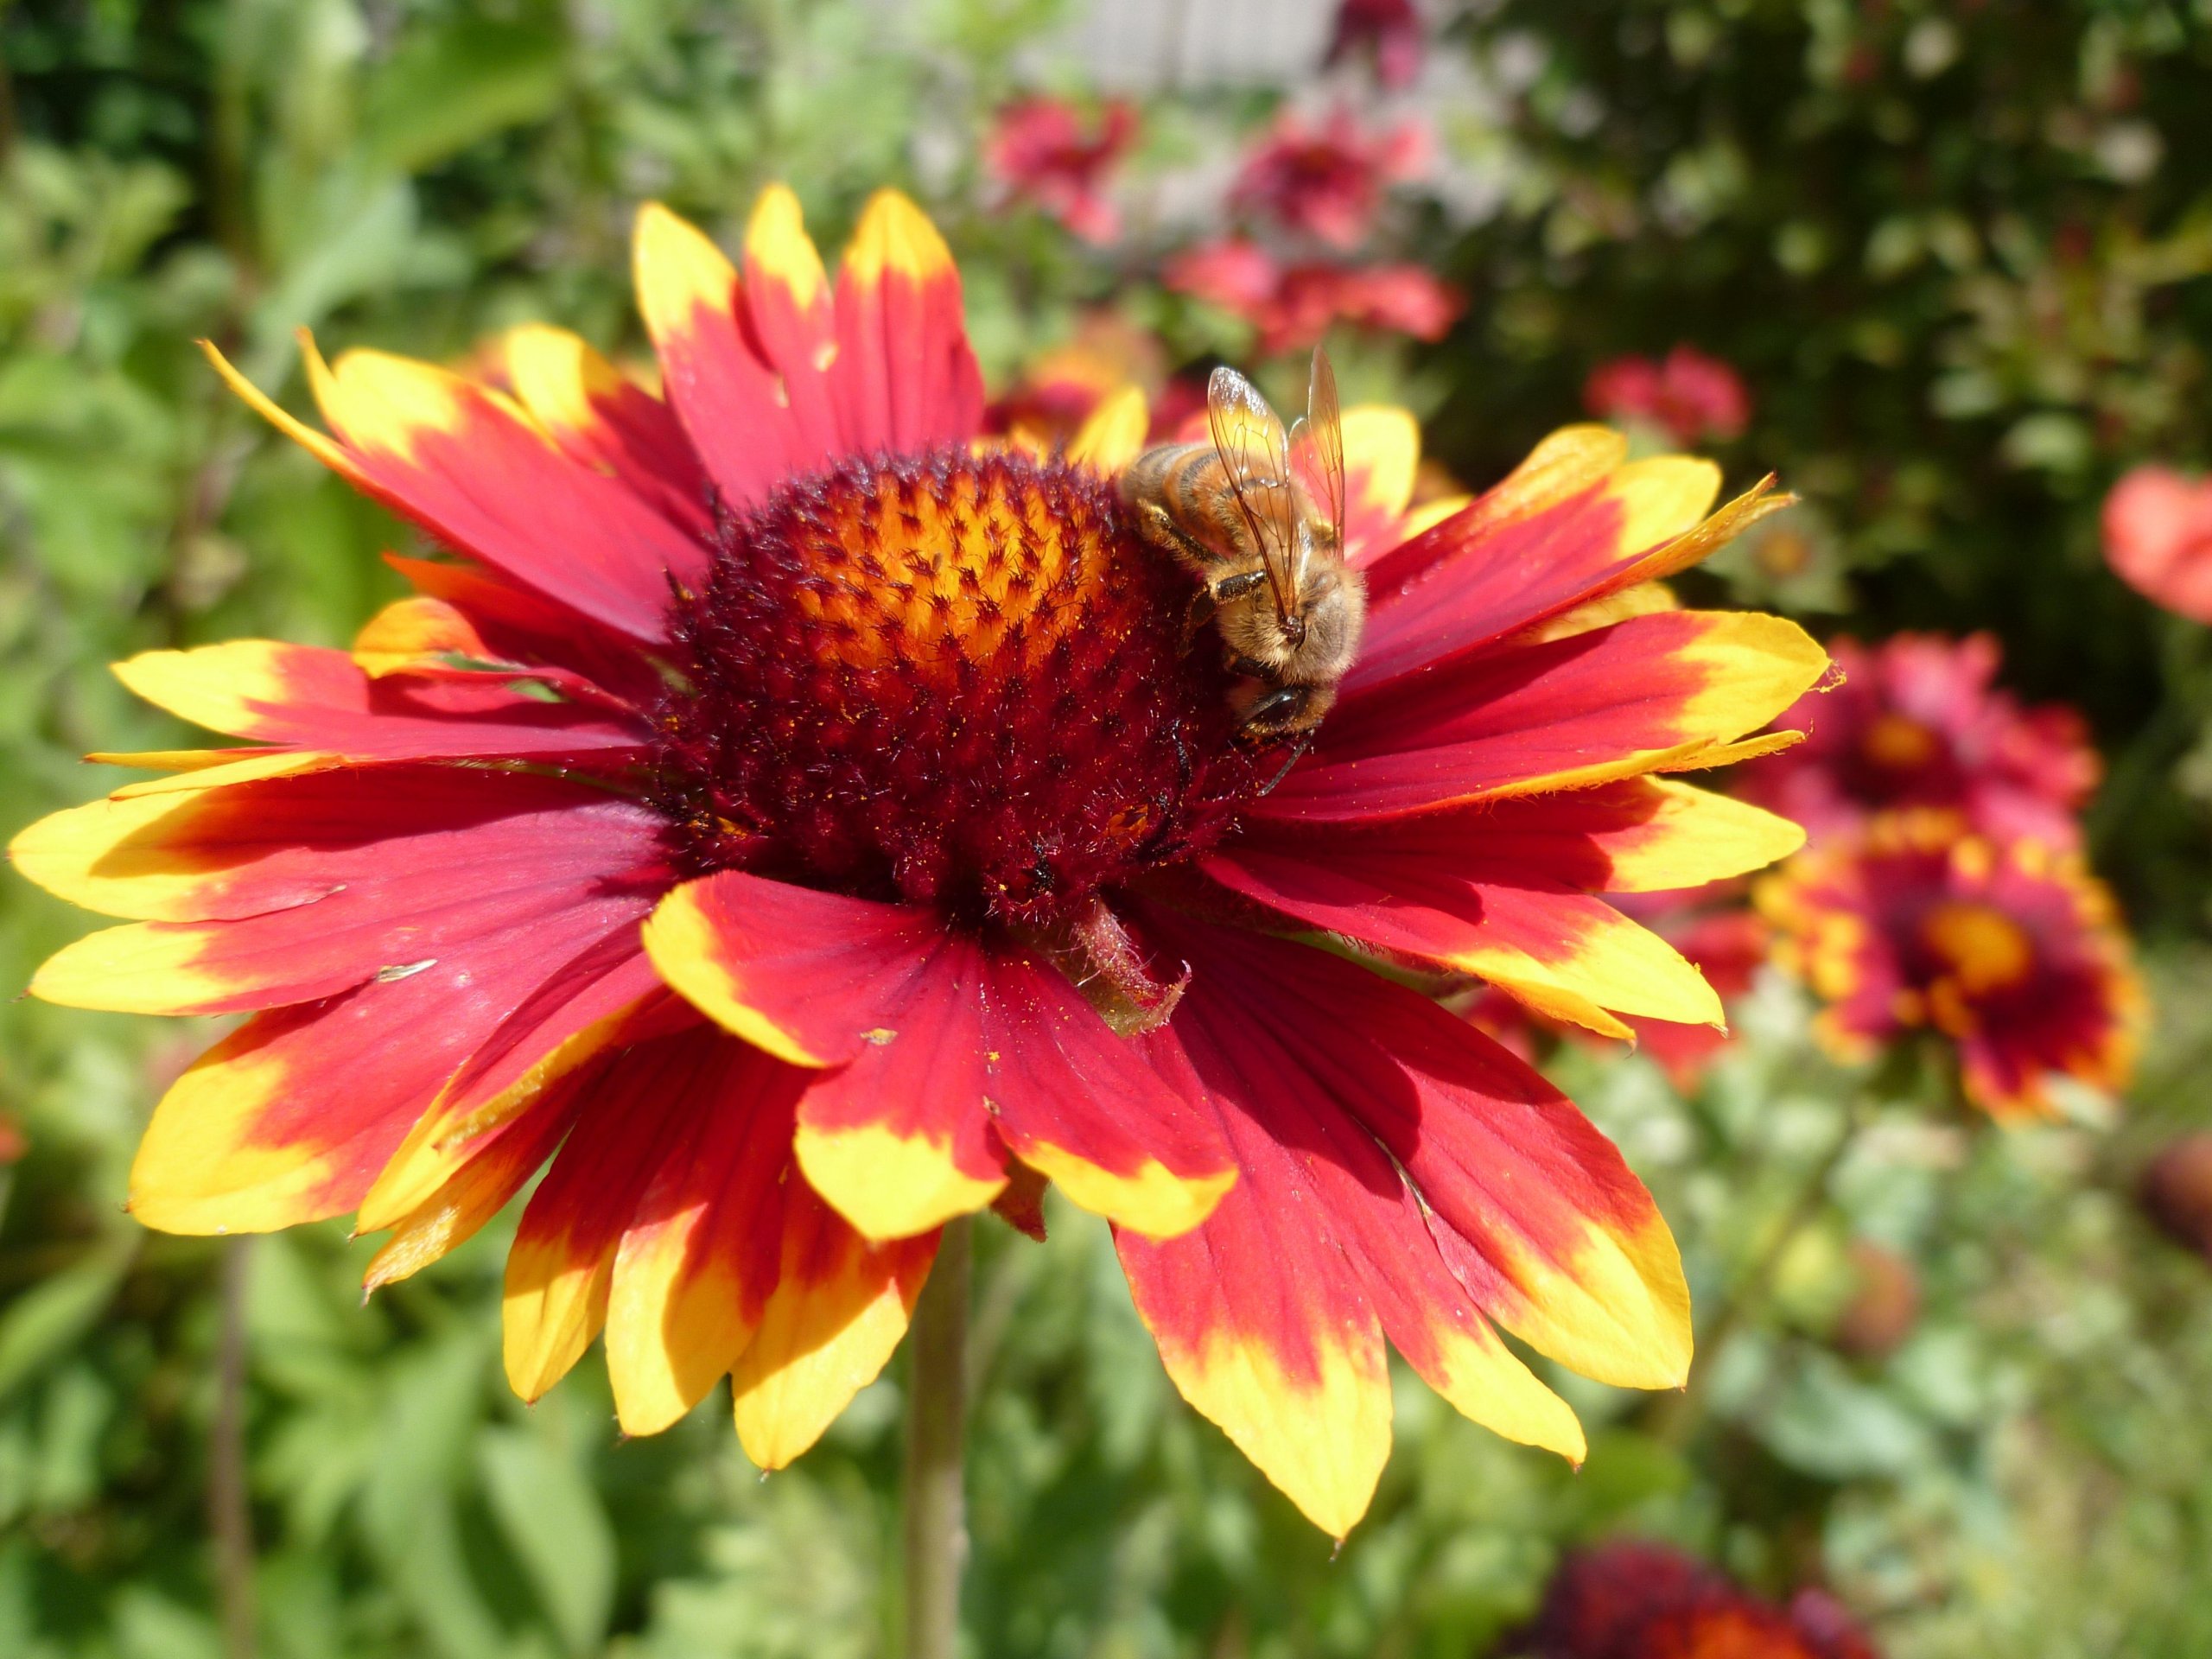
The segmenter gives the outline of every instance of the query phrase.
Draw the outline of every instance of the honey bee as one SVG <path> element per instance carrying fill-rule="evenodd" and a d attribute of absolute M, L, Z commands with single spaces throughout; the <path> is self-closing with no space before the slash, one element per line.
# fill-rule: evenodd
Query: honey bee
<path fill-rule="evenodd" d="M 1313 358 L 1306 414 L 1288 432 L 1253 384 L 1230 367 L 1215 368 L 1207 388 L 1211 441 L 1159 446 L 1141 454 L 1122 475 L 1121 489 L 1144 538 L 1175 558 L 1204 584 L 1192 603 L 1191 633 L 1212 621 L 1224 645 L 1225 666 L 1241 680 L 1230 696 L 1243 733 L 1254 740 L 1308 735 L 1329 709 L 1356 654 L 1365 618 L 1364 583 L 1344 561 L 1345 481 L 1340 413 L 1333 369 L 1318 347 Z M 1318 504 L 1310 491 L 1317 482 L 1326 499 Z"/>

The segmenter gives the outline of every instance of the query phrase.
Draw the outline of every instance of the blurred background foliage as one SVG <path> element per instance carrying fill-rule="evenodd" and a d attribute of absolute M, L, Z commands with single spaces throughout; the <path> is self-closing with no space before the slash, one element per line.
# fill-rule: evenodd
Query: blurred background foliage
<path fill-rule="evenodd" d="M 1739 553 L 1692 591 L 1797 611 L 1821 631 L 1993 630 L 2017 689 L 2082 706 L 2109 760 L 2092 846 L 2145 941 L 2161 1029 L 2126 1109 L 2000 1135 L 1969 1120 L 1922 1067 L 1847 1073 L 1813 1054 L 1800 995 L 1763 981 L 1710 1079 L 1685 1095 L 1650 1061 L 1565 1050 L 1555 1068 L 1653 1184 L 1683 1243 L 1708 1336 L 1693 1392 L 1657 1402 L 1563 1382 L 1594 1432 L 1580 1474 L 1477 1430 L 1411 1386 L 1377 1506 L 1338 1555 L 1172 1394 L 1095 1223 L 1060 1210 L 1043 1248 L 989 1229 L 978 1280 L 971 1638 L 988 1655 L 1478 1655 L 1530 1611 L 1561 1548 L 1623 1526 L 1677 1539 L 1770 1588 L 1825 1580 L 1903 1656 L 2212 1654 L 2212 1331 L 2204 1264 L 2157 1238 L 2130 1201 L 2136 1170 L 2164 1136 L 2212 1117 L 2206 635 L 2113 582 L 2097 547 L 2102 494 L 2135 461 L 2205 462 L 2212 315 L 2212 14 L 2180 0 L 1507 0 L 1437 10 L 1416 107 L 1437 135 L 1433 188 L 1395 198 L 1378 238 L 1460 285 L 1465 311 L 1441 340 L 1342 339 L 1351 391 L 1411 401 L 1453 474 L 1484 481 L 1580 408 L 1594 366 L 1691 340 L 1750 386 L 1750 418 L 1714 448 L 1738 484 L 1771 467 L 1808 500 L 1787 559 Z M 1162 258 L 1210 229 L 1192 193 L 1315 75 L 1202 84 L 1155 63 L 1125 80 L 1144 111 L 1122 241 L 1099 250 L 995 199 L 978 156 L 992 113 L 1023 86 L 1084 93 L 1100 67 L 1053 45 L 1077 8 L 1045 0 L 16 0 L 0 10 L 0 740 L 10 828 L 100 788 L 77 757 L 182 735 L 126 698 L 104 664 L 136 649 L 256 633 L 339 644 L 395 586 L 375 555 L 407 537 L 222 393 L 192 344 L 207 335 L 296 406 L 295 334 L 456 359 L 502 325 L 543 317 L 634 358 L 626 238 L 637 202 L 658 196 L 728 238 L 762 181 L 793 181 L 828 246 L 882 181 L 912 188 L 946 226 L 967 272 L 973 332 L 996 385 L 1105 302 L 1161 339 L 1166 367 L 1251 353 L 1251 324 L 1157 283 Z M 250 1242 L 147 1236 L 118 1211 L 130 1153 L 152 1100 L 211 1032 L 0 1003 L 0 1109 L 29 1149 L 0 1179 L 0 1652 L 37 1659 L 181 1659 L 264 1655 L 825 1659 L 883 1652 L 891 1626 L 899 1388 L 897 1365 L 794 1471 L 759 1481 L 711 1403 L 661 1438 L 620 1444 L 593 1366 L 525 1412 L 498 1380 L 498 1236 L 358 1306 L 364 1245 L 337 1224 Z M 84 921 L 18 881 L 0 891 L 0 980 L 17 985 Z M 1838 1338 L 1872 1244 L 1909 1265 L 1915 1305 L 1883 1342 Z M 210 1541 L 229 1470 L 242 1469 L 255 1549 L 251 1571 Z"/>

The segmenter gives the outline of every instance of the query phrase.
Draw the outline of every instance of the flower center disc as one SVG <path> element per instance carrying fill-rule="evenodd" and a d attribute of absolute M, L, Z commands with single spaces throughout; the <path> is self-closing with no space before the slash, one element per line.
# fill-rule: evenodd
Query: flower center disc
<path fill-rule="evenodd" d="M 696 869 L 769 866 L 849 893 L 939 904 L 955 913 L 1044 925 L 1071 916 L 1098 887 L 1188 856 L 1218 834 L 1231 810 L 1273 776 L 1281 761 L 1234 741 L 1226 677 L 1210 634 L 1185 645 L 1192 580 L 1136 538 L 1110 486 L 1067 464 L 948 449 L 915 457 L 858 459 L 786 483 L 753 513 L 728 527 L 703 592 L 680 599 L 676 622 L 689 682 L 661 709 L 660 804 L 677 826 L 679 855 Z"/>

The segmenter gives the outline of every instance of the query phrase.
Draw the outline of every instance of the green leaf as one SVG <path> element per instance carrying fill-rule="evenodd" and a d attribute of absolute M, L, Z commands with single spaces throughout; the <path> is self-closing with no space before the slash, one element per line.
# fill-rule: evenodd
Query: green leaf
<path fill-rule="evenodd" d="M 596 1651 L 604 1637 L 613 1595 L 615 1567 L 613 1534 L 596 1491 L 575 1465 L 537 1435 L 521 1429 L 487 1430 L 478 1441 L 478 1458 L 490 1504 L 516 1554 L 529 1574 L 568 1652 L 580 1655 Z"/>
<path fill-rule="evenodd" d="M 106 1311 L 137 1251 L 140 1236 L 135 1228 L 99 1243 L 86 1257 L 17 1297 L 0 1318 L 0 1401 L 5 1398 L 55 1360 L 73 1349 Z"/>
<path fill-rule="evenodd" d="M 557 29 L 537 23 L 510 23 L 464 16 L 410 38 L 374 78 L 368 92 L 364 118 L 363 149 L 372 168 L 408 174 L 417 173 L 503 130 L 543 119 L 552 112 L 562 97 L 565 81 L 565 42 Z"/>

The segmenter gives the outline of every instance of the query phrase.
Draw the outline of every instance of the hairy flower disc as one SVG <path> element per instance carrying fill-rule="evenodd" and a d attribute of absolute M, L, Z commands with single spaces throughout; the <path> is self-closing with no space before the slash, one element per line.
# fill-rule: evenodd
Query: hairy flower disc
<path fill-rule="evenodd" d="M 1191 854 L 1218 833 L 1230 806 L 1267 777 L 1263 755 L 1234 741 L 1224 678 L 1211 653 L 1185 646 L 1191 583 L 1138 542 L 1109 487 L 1065 463 L 945 449 L 917 458 L 855 460 L 792 482 L 726 533 L 702 592 L 682 601 L 677 627 L 688 680 L 661 712 L 662 804 L 678 827 L 682 855 L 702 870 L 771 862 L 845 892 L 941 906 L 952 914 L 1046 923 L 1066 916 L 1100 887 Z"/>

